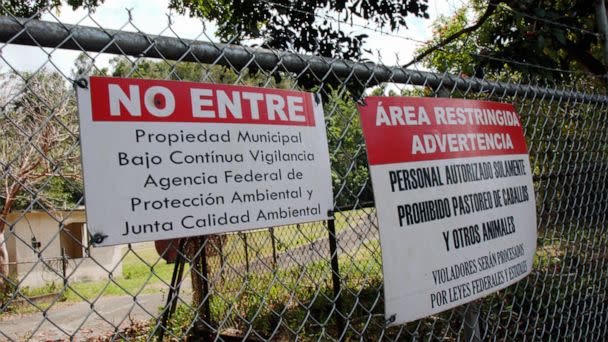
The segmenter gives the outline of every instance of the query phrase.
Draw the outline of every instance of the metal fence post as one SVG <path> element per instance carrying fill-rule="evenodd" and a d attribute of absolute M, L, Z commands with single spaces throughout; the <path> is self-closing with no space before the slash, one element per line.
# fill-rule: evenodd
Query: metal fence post
<path fill-rule="evenodd" d="M 239 233 L 241 236 L 243 240 L 244 248 L 244 253 L 246 270 L 246 274 L 247 278 L 249 276 L 250 268 L 249 256 L 248 249 L 247 237 L 246 233 Z"/>
<path fill-rule="evenodd" d="M 160 327 L 158 327 L 157 338 L 159 342 L 163 340 L 168 321 L 175 311 L 176 310 L 179 293 L 182 283 L 182 278 L 184 269 L 185 261 L 182 253 L 184 248 L 186 239 L 180 239 L 177 256 L 174 265 L 171 282 L 167 298 L 167 302 L 163 314 Z M 172 243 L 169 246 L 170 249 L 172 247 Z"/>
<path fill-rule="evenodd" d="M 219 235 L 219 243 L 218 243 L 220 270 L 219 269 L 221 279 L 224 280 L 225 257 L 223 248 L 224 240 L 225 235 Z"/>
<path fill-rule="evenodd" d="M 61 254 L 62 274 L 62 279 L 64 287 L 66 287 L 68 282 L 67 275 L 67 257 L 66 253 L 65 248 L 61 248 Z"/>
<path fill-rule="evenodd" d="M 480 305 L 481 298 L 480 300 L 471 302 L 465 305 L 461 306 L 461 310 L 464 311 L 464 331 L 465 341 L 470 342 L 480 342 L 481 340 L 479 323 Z"/>
<path fill-rule="evenodd" d="M 328 237 L 330 252 L 332 276 L 333 291 L 335 307 L 335 317 L 340 336 L 344 335 L 346 324 L 341 312 L 342 310 L 341 286 L 339 265 L 335 226 L 335 220 L 334 213 L 330 211 L 329 215 L 331 218 L 327 220 L 328 233 Z"/>
<path fill-rule="evenodd" d="M 273 266 L 275 269 L 277 266 L 277 259 L 276 242 L 274 232 L 274 227 L 270 227 L 269 230 L 271 240 L 272 248 Z"/>
<path fill-rule="evenodd" d="M 202 236 L 198 238 L 199 244 L 200 252 L 195 259 L 193 266 L 196 270 L 195 274 L 199 277 L 201 288 L 201 303 L 196 303 L 201 305 L 197 308 L 198 312 L 198 324 L 195 324 L 195 329 L 199 333 L 202 340 L 211 340 L 211 332 L 209 328 L 211 321 L 210 300 L 211 298 L 209 288 L 208 266 L 206 252 L 206 248 L 207 236 Z"/>
<path fill-rule="evenodd" d="M 204 316 L 209 323 L 211 321 L 210 302 L 209 286 L 208 267 L 206 252 L 206 248 L 207 236 L 204 236 L 200 238 L 202 249 L 200 256 L 200 264 L 203 278 L 202 281 L 203 288 L 202 289 L 203 304 L 204 312 Z"/>

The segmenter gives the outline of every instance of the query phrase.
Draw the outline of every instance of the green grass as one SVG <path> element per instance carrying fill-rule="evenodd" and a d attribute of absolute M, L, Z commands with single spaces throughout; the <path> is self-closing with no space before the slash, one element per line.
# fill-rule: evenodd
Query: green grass
<path fill-rule="evenodd" d="M 153 246 L 147 246 L 144 248 L 136 248 L 129 251 L 126 247 L 123 252 L 124 257 L 122 263 L 122 275 L 101 281 L 85 282 L 72 282 L 68 283 L 68 289 L 61 294 L 63 300 L 74 301 L 90 300 L 100 296 L 115 295 L 113 296 L 143 294 L 158 291 L 158 285 L 165 287 L 165 283 L 169 284 L 174 266 L 167 263 L 159 257 Z M 63 289 L 63 284 L 60 282 L 47 283 L 44 287 L 35 288 L 25 287 L 19 289 L 22 295 L 29 297 L 58 293 Z"/>
<path fill-rule="evenodd" d="M 131 249 L 123 248 L 122 274 L 113 275 L 102 281 L 70 282 L 67 290 L 61 293 L 62 301 L 75 302 L 86 300 L 93 300 L 101 296 L 137 295 L 157 292 L 168 288 L 174 266 L 160 259 L 152 244 L 142 246 L 134 245 Z M 244 234 L 247 239 L 249 261 L 272 256 L 271 234 L 267 228 L 242 234 L 227 234 L 222 249 L 225 256 L 225 262 L 233 267 L 245 265 L 245 251 L 243 238 Z M 304 271 L 304 277 L 292 269 L 281 269 L 276 271 L 282 284 L 275 284 L 268 289 L 270 302 L 279 303 L 297 286 L 308 286 L 313 287 L 318 280 L 311 278 L 323 273 L 326 284 L 331 283 L 329 265 L 324 261 L 309 264 Z M 276 227 L 274 231 L 276 254 L 305 245 L 328 236 L 327 226 L 322 222 Z M 378 255 L 361 255 L 361 253 L 372 253 L 361 246 L 355 255 L 341 255 L 341 271 L 346 271 L 352 280 L 365 278 L 369 268 L 354 267 L 352 263 L 353 259 L 357 264 L 370 258 L 375 258 L 373 263 L 377 265 L 371 272 L 379 275 L 379 248 L 376 242 L 365 243 Z M 336 233 L 353 227 L 368 219 L 368 209 L 336 213 L 335 220 Z M 27 297 L 60 292 L 64 285 L 60 283 L 51 283 L 41 288 L 24 288 L 19 290 Z M 266 275 L 252 274 L 250 278 L 252 289 L 272 280 Z M 207 259 L 212 270 L 219 266 L 219 256 L 212 256 Z M 232 291 L 227 284 L 218 284 L 223 290 Z M 216 304 L 217 310 L 221 310 L 221 304 Z"/>
<path fill-rule="evenodd" d="M 61 283 L 52 282 L 47 284 L 43 287 L 35 288 L 26 287 L 20 288 L 20 292 L 24 295 L 28 297 L 34 297 L 56 293 L 58 293 L 61 289 L 63 287 Z"/>
<path fill-rule="evenodd" d="M 173 264 L 167 264 L 164 260 L 160 259 L 154 247 L 149 248 L 129 250 L 123 260 L 123 267 L 122 276 L 114 277 L 106 280 L 94 282 L 75 282 L 69 284 L 69 288 L 65 295 L 66 300 L 71 301 L 80 301 L 84 299 L 90 300 L 102 296 L 136 295 L 156 292 L 160 289 L 154 285 L 158 284 L 166 288 L 166 284 L 170 283 L 173 268 Z"/>
<path fill-rule="evenodd" d="M 272 256 L 272 237 L 269 229 L 264 229 L 241 234 L 237 233 L 227 235 L 225 243 L 222 247 L 226 258 L 226 263 L 235 266 L 245 263 L 245 243 L 242 235 L 246 235 L 249 256 L 250 260 Z M 291 249 L 309 244 L 316 240 L 328 237 L 328 229 L 325 223 L 318 222 L 305 224 L 282 226 L 274 228 L 273 234 L 274 234 L 276 253 L 279 254 Z M 371 212 L 370 209 L 364 210 L 365 209 L 340 212 L 335 214 L 335 229 L 337 234 L 347 229 L 351 229 L 364 222 L 367 224 L 368 216 Z"/>
<path fill-rule="evenodd" d="M 232 328 L 244 331 L 251 328 L 265 336 L 270 336 L 278 325 L 288 326 L 294 331 L 299 331 L 297 338 L 317 340 L 326 338 L 330 335 L 336 337 L 332 310 L 333 304 L 333 288 L 331 267 L 327 260 L 321 260 L 302 267 L 281 268 L 272 272 L 258 272 L 249 274 L 241 281 L 231 281 L 217 282 L 211 285 L 212 295 L 210 299 L 211 319 L 218 318 L 227 321 Z M 371 240 L 350 255 L 342 254 L 339 259 L 341 278 L 343 311 L 353 313 L 353 317 L 363 317 L 371 313 L 382 314 L 382 304 L 378 300 L 380 285 L 382 281 L 381 266 L 379 259 L 379 240 Z M 194 310 L 186 305 L 181 305 L 169 325 L 170 331 L 177 336 L 182 336 L 187 333 L 195 314 Z M 278 334 L 286 340 L 291 340 L 296 337 L 287 330 Z M 313 322 L 329 322 L 326 331 L 321 331 Z M 378 314 L 378 326 L 384 325 L 383 320 Z M 228 328 L 225 323 L 222 328 Z"/>

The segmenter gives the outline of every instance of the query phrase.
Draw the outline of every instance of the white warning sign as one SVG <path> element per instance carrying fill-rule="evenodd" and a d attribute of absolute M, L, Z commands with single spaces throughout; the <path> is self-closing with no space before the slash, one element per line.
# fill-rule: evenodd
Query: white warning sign
<path fill-rule="evenodd" d="M 286 90 L 187 82 L 91 77 L 86 88 L 78 88 L 78 98 L 87 219 L 90 232 L 105 237 L 99 245 L 107 245 L 212 234 L 240 230 L 275 226 L 327 219 L 332 206 L 332 192 L 327 142 L 322 103 L 310 93 Z"/>
<path fill-rule="evenodd" d="M 367 148 L 380 231 L 383 265 L 386 316 L 396 318 L 392 324 L 405 323 L 458 306 L 497 291 L 522 279 L 531 271 L 537 236 L 535 201 L 531 170 L 521 123 L 512 106 L 501 103 L 452 99 L 392 97 L 367 97 L 365 106 L 359 107 Z"/>

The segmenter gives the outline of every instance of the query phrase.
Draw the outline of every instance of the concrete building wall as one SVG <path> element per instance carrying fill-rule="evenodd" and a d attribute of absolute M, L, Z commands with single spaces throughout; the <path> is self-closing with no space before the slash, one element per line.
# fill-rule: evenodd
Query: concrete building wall
<path fill-rule="evenodd" d="M 41 287 L 54 282 L 61 285 L 64 271 L 71 281 L 91 281 L 107 279 L 107 275 L 111 270 L 114 276 L 122 275 L 122 265 L 120 261 L 122 246 L 88 248 L 88 234 L 86 230 L 86 219 L 84 210 L 69 211 L 58 211 L 50 213 L 39 211 L 25 213 L 21 212 L 11 213 L 8 217 L 9 227 L 6 231 L 10 265 L 11 276 L 20 282 L 22 286 Z M 40 247 L 35 247 L 32 238 L 39 243 Z M 66 257 L 62 260 L 62 248 Z"/>

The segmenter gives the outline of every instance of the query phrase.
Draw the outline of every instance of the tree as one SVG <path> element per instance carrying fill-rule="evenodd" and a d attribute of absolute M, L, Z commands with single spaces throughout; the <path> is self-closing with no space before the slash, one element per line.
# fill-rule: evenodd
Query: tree
<path fill-rule="evenodd" d="M 0 188 L 0 287 L 4 287 L 9 272 L 6 240 L 7 217 L 13 210 L 21 208 L 43 208 L 48 210 L 62 204 L 78 202 L 82 196 L 77 129 L 76 107 L 73 92 L 60 74 L 46 71 L 41 71 L 33 75 L 24 75 L 24 79 L 14 74 L 3 75 L 3 89 L 1 101 L 4 109 L 0 117 L 0 130 L 3 135 L 0 141 Z"/>
<path fill-rule="evenodd" d="M 595 93 L 606 89 L 606 81 L 602 69 L 606 67 L 601 56 L 601 40 L 592 32 L 597 32 L 592 6 L 573 1 L 566 9 L 561 2 L 539 2 L 537 7 L 514 9 L 502 3 L 495 6 L 495 13 L 473 30 L 465 30 L 472 26 L 466 12 L 472 7 L 475 17 L 472 22 L 479 23 L 487 9 L 481 2 L 473 0 L 473 6 L 460 9 L 453 16 L 439 18 L 434 24 L 435 36 L 429 46 L 419 50 L 419 55 L 426 66 L 437 71 L 509 82 L 526 84 L 531 80 L 558 82 L 560 88 L 578 90 Z M 578 167 L 592 169 L 606 153 L 605 144 L 598 143 L 593 127 L 602 121 L 603 112 L 597 109 L 597 104 L 566 100 L 562 97 L 555 101 L 538 96 L 523 96 L 519 94 L 513 101 L 522 119 L 529 149 L 532 168 L 536 181 L 537 204 L 543 212 L 546 222 L 561 221 L 573 218 L 579 219 L 581 212 L 593 212 L 596 194 L 601 192 L 602 182 L 590 182 L 585 185 L 593 191 L 580 191 L 581 178 L 590 177 L 591 173 L 579 173 L 569 171 Z M 511 101 L 500 92 L 471 92 L 450 89 L 450 96 L 488 99 L 488 95 L 503 101 Z M 573 55 L 570 48 L 563 48 L 563 38 L 582 50 Z M 563 163 L 574 154 L 576 162 L 572 163 Z M 596 70 L 591 66 L 602 64 Z M 579 17 L 569 18 L 578 12 Z M 594 74 L 599 77 L 589 77 Z M 583 55 L 588 57 L 576 58 Z"/>
<path fill-rule="evenodd" d="M 552 80 L 568 80 L 573 74 L 561 70 L 583 71 L 599 76 L 605 85 L 607 68 L 601 55 L 602 42 L 594 7 L 584 0 L 566 1 L 541 1 L 525 0 L 491 1 L 471 0 L 468 7 L 472 9 L 475 19 L 473 24 L 469 24 L 465 8 L 459 11 L 451 18 L 444 18 L 435 23 L 436 35 L 427 48 L 422 49 L 416 59 L 406 65 L 422 60 L 426 61 L 427 65 L 448 71 L 464 72 L 470 75 L 483 76 L 482 70 L 497 70 L 506 69 L 528 75 L 533 75 Z M 505 61 L 515 61 L 515 63 L 505 63 Z"/>
<path fill-rule="evenodd" d="M 74 62 L 74 66 L 71 72 L 73 79 L 77 79 L 83 77 L 95 75 L 96 76 L 107 76 L 109 72 L 108 67 L 97 68 L 94 63 L 94 60 L 85 53 L 80 53 Z"/>
<path fill-rule="evenodd" d="M 350 93 L 332 89 L 324 102 L 325 113 L 327 113 L 327 134 L 330 157 L 333 188 L 335 193 L 337 207 L 355 208 L 358 204 L 371 202 L 373 197 L 369 175 L 367 159 L 367 154 L 365 153 L 363 133 L 360 127 L 360 119 L 356 103 Z"/>
<path fill-rule="evenodd" d="M 366 34 L 351 34 L 340 26 L 337 20 L 323 14 L 328 13 L 338 17 L 341 22 L 349 22 L 361 20 L 394 32 L 406 27 L 406 17 L 411 16 L 427 18 L 427 0 L 366 0 L 344 1 L 318 0 L 239 0 L 235 1 L 223 0 L 214 1 L 204 0 L 170 0 L 169 9 L 192 16 L 216 22 L 219 27 L 217 34 L 223 42 L 239 43 L 251 39 L 262 39 L 262 46 L 279 49 L 288 49 L 331 57 L 357 59 L 362 55 Z M 104 0 L 33 0 L 29 1 L 7 0 L 0 0 L 2 5 L 0 12 L 24 17 L 39 16 L 42 9 L 49 8 L 58 8 L 65 3 L 75 9 L 81 7 L 93 9 L 102 4 Z"/>
<path fill-rule="evenodd" d="M 465 37 L 460 38 L 445 44 L 441 47 L 431 51 L 432 48 L 438 44 L 444 39 L 457 33 L 462 31 L 468 24 L 467 16 L 469 8 L 463 7 L 455 12 L 452 17 L 442 16 L 432 23 L 434 38 L 428 44 L 431 48 L 427 47 L 420 48 L 417 52 L 419 60 L 422 60 L 425 66 L 441 73 L 449 72 L 454 74 L 463 73 L 467 75 L 474 75 L 477 63 L 474 57 L 476 45 L 471 43 L 477 39 L 476 33 L 474 32 Z"/>
<path fill-rule="evenodd" d="M 335 13 L 343 22 L 351 22 L 357 20 L 363 20 L 394 32 L 406 26 L 406 17 L 410 15 L 427 18 L 427 0 L 378 0 L 340 1 L 318 0 L 288 1 L 284 0 L 270 1 L 266 0 L 242 1 L 170 0 L 170 7 L 177 11 L 217 22 L 219 26 L 218 34 L 222 40 L 239 42 L 245 39 L 264 39 L 263 46 L 279 49 L 291 49 L 301 52 L 312 52 L 323 56 L 350 59 L 358 59 L 361 55 L 366 34 L 352 35 L 341 29 L 337 22 L 320 14 L 320 12 Z"/>
<path fill-rule="evenodd" d="M 24 17 L 28 18 L 33 17 L 38 19 L 41 15 L 43 10 L 48 9 L 58 9 L 63 3 L 75 9 L 82 7 L 92 9 L 100 5 L 104 0 L 39 0 L 0 0 L 0 14 L 5 15 L 13 15 L 19 17 Z"/>

